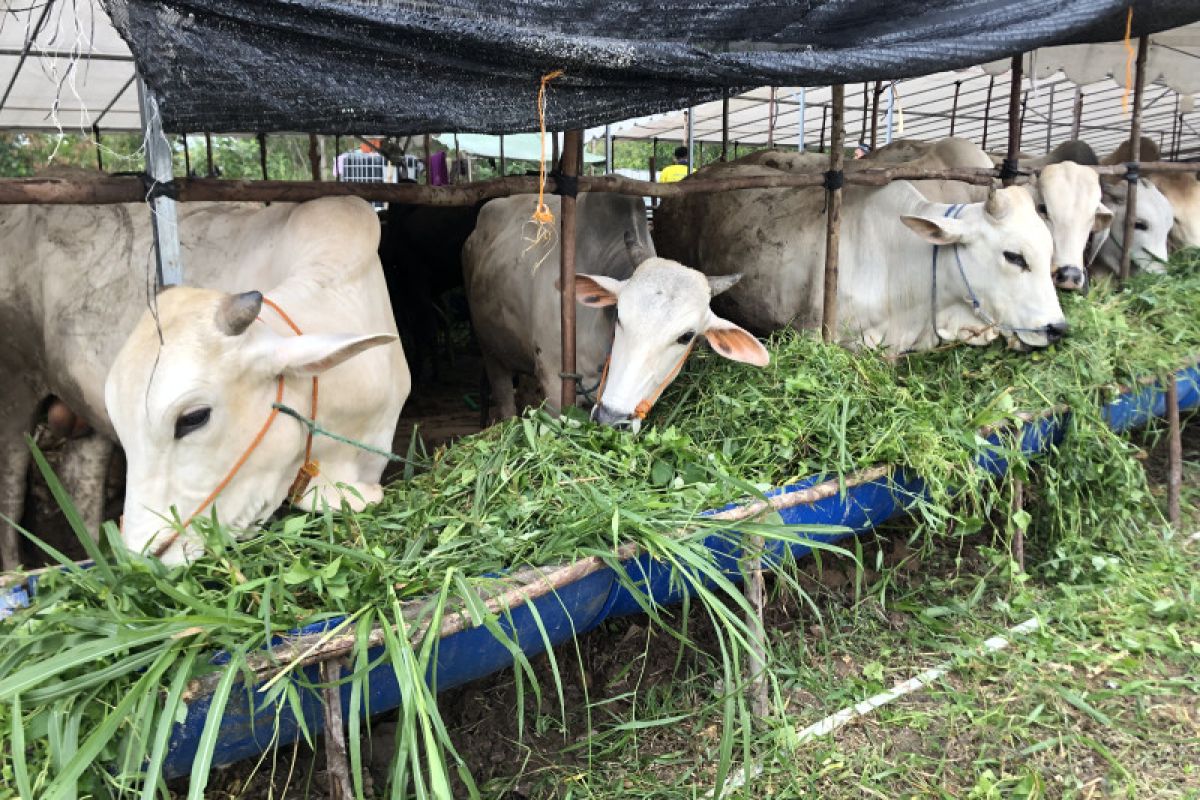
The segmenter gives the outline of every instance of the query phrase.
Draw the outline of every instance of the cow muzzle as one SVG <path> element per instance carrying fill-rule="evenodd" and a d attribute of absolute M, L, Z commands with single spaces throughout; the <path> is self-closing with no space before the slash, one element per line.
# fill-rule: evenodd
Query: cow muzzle
<path fill-rule="evenodd" d="M 1057 268 L 1054 273 L 1054 280 L 1056 288 L 1063 290 L 1074 291 L 1081 291 L 1084 287 L 1086 276 L 1084 270 L 1077 266 L 1070 265 Z"/>
<path fill-rule="evenodd" d="M 624 413 L 613 410 L 601 402 L 592 407 L 591 416 L 592 421 L 610 427 L 631 430 L 635 432 L 639 429 L 641 420 L 631 413 Z"/>

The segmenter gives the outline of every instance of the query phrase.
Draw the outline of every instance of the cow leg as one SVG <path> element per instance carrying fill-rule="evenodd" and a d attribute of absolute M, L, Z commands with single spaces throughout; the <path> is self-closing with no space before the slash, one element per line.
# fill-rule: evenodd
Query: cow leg
<path fill-rule="evenodd" d="M 516 417 L 515 392 L 513 383 L 514 373 L 486 353 L 483 357 L 485 370 L 491 389 L 491 395 L 497 410 L 497 418 L 501 420 Z"/>
<path fill-rule="evenodd" d="M 39 398 L 29 390 L 21 375 L 6 379 L 7 390 L 0 400 L 0 570 L 7 571 L 20 568 L 19 537 L 17 531 L 5 519 L 20 522 L 24 509 L 27 473 L 31 460 L 31 451 L 24 438 L 33 428 Z"/>
<path fill-rule="evenodd" d="M 106 499 L 106 482 L 109 464 L 114 452 L 114 444 L 107 437 L 94 432 L 87 436 L 67 441 L 65 456 L 62 463 L 60 478 L 81 516 L 88 532 L 94 540 L 98 540 Z"/>

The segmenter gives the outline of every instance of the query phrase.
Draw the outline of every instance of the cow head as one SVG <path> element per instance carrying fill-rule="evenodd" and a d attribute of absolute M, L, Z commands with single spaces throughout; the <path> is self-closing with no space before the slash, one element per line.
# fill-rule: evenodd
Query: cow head
<path fill-rule="evenodd" d="M 716 352 L 727 358 L 757 366 L 767 366 L 770 356 L 762 344 L 744 329 L 714 314 L 709 307 L 710 298 L 734 285 L 741 275 L 710 277 L 671 260 L 655 257 L 627 233 L 625 241 L 636 268 L 629 279 L 620 280 L 600 275 L 577 275 L 575 288 L 578 302 L 591 307 L 616 306 L 615 326 L 609 363 L 601 397 L 592 412 L 593 419 L 607 425 L 625 425 L 637 431 L 642 417 L 679 370 L 698 336 L 706 339 Z"/>
<path fill-rule="evenodd" d="M 1082 290 L 1086 279 L 1086 250 L 1090 238 L 1107 236 L 1113 217 L 1112 212 L 1102 204 L 1099 176 L 1094 170 L 1069 161 L 1046 165 L 1040 173 L 1037 186 L 1040 196 L 1037 211 L 1047 221 L 1053 240 L 1052 268 L 1055 284 L 1059 289 Z"/>
<path fill-rule="evenodd" d="M 1052 237 L 1037 214 L 1030 194 L 1018 186 L 994 191 L 986 202 L 966 205 L 957 216 L 928 215 L 902 216 L 902 221 L 929 243 L 944 246 L 938 261 L 937 333 L 941 338 L 983 345 L 1002 334 L 1014 349 L 1045 347 L 1062 337 L 1068 329 L 1051 276 Z M 980 305 L 975 308 L 971 295 Z"/>
<path fill-rule="evenodd" d="M 128 465 L 122 536 L 128 550 L 159 555 L 165 564 L 180 564 L 204 552 L 202 545 L 190 530 L 175 538 L 172 520 L 212 512 L 203 502 L 231 472 L 265 424 L 275 402 L 280 376 L 285 380 L 284 402 L 307 411 L 313 377 L 368 349 L 395 340 L 395 335 L 282 335 L 257 320 L 264 300 L 257 291 L 231 295 L 209 290 L 178 287 L 158 295 L 157 319 L 147 311 L 123 346 L 106 377 L 105 404 L 126 455 Z M 265 519 L 282 503 L 303 459 L 306 431 L 296 420 L 279 415 L 213 503 L 221 521 L 235 530 L 246 530 Z"/>
<path fill-rule="evenodd" d="M 1168 240 L 1173 223 L 1173 209 L 1171 204 L 1158 188 L 1148 180 L 1140 179 L 1136 196 L 1136 215 L 1131 246 L 1131 266 L 1152 273 L 1165 273 L 1165 262 L 1168 257 Z M 1111 234 L 1101 247 L 1099 257 L 1102 264 L 1114 273 L 1119 272 L 1123 239 L 1125 232 L 1128 190 L 1128 183 L 1123 180 L 1104 185 L 1103 195 L 1106 205 L 1112 209 L 1114 216 Z"/>

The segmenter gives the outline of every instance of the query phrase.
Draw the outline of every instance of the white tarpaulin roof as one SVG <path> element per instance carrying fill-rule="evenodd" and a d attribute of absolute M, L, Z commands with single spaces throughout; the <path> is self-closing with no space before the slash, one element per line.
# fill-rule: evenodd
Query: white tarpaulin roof
<path fill-rule="evenodd" d="M 452 151 L 456 148 L 463 152 L 482 157 L 499 158 L 501 154 L 500 136 L 480 134 L 444 134 L 433 137 L 440 143 Z M 540 162 L 542 158 L 541 136 L 537 133 L 518 133 L 504 136 L 504 156 L 508 159 Z M 584 152 L 584 163 L 603 163 L 606 157 Z M 550 141 L 548 133 L 545 145 L 545 159 L 550 160 L 554 148 Z M 560 148 L 562 144 L 562 135 L 558 134 Z"/>
<path fill-rule="evenodd" d="M 107 15 L 93 0 L 46 2 L 42 0 L 0 0 L 3 10 L 0 19 L 0 129 L 87 131 L 97 120 L 103 130 L 140 130 L 137 89 L 133 84 L 134 64 L 130 51 L 111 24 Z"/>

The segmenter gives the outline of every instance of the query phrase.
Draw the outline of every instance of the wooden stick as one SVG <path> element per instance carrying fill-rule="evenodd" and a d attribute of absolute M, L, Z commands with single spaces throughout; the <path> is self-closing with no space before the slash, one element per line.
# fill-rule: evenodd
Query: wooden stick
<path fill-rule="evenodd" d="M 350 768 L 346 743 L 339 681 L 346 662 L 341 658 L 335 658 L 320 663 L 320 677 L 324 686 L 322 690 L 324 703 L 324 742 L 329 796 L 331 800 L 352 800 L 355 796 L 351 779 Z"/>
<path fill-rule="evenodd" d="M 183 152 L 185 164 L 185 176 L 191 176 L 190 154 L 188 146 L 187 134 L 185 133 L 181 135 Z"/>
<path fill-rule="evenodd" d="M 257 138 L 259 149 L 259 156 L 262 175 L 262 180 L 265 181 L 269 180 L 269 176 L 267 160 L 266 133 L 258 133 Z"/>
<path fill-rule="evenodd" d="M 769 683 L 767 679 L 766 634 L 763 614 L 765 591 L 762 558 L 764 543 L 762 536 L 752 535 L 747 538 L 743 566 L 745 577 L 744 593 L 751 610 L 746 612 L 745 621 L 750 632 L 750 656 L 747 666 L 749 673 L 748 687 L 752 712 L 757 718 L 765 718 L 769 711 Z"/>
<path fill-rule="evenodd" d="M 882 81 L 876 80 L 873 93 L 871 106 L 870 135 L 869 145 L 873 151 L 876 147 L 877 143 L 878 125 L 878 105 L 882 89 Z"/>
<path fill-rule="evenodd" d="M 1177 532 L 1181 524 L 1181 508 L 1182 466 L 1183 462 L 1180 419 L 1176 376 L 1173 372 L 1168 378 L 1166 396 L 1168 431 L 1168 521 Z"/>
<path fill-rule="evenodd" d="M 949 137 L 954 137 L 955 131 L 957 110 L 961 85 L 961 81 L 956 81 L 954 94 L 952 104 L 949 133 Z"/>
<path fill-rule="evenodd" d="M 1012 555 L 1017 565 L 1018 572 L 1025 573 L 1024 543 L 1024 528 L 1020 525 L 1014 525 L 1012 541 Z M 1013 515 L 1022 510 L 1024 505 L 1024 484 L 1020 478 L 1014 476 L 1012 480 L 1013 492 L 1011 511 Z"/>
<path fill-rule="evenodd" d="M 576 197 L 563 194 L 561 198 L 560 285 L 561 381 L 561 410 L 575 405 L 576 399 L 576 335 L 575 259 L 576 255 Z M 565 179 L 578 176 L 582 143 L 582 130 L 573 128 L 565 133 L 562 160 L 562 172 Z"/>
<path fill-rule="evenodd" d="M 1136 66 L 1133 107 L 1130 125 L 1130 161 L 1136 163 L 1140 159 L 1140 152 L 1142 99 L 1145 80 L 1145 68 L 1149 39 L 1146 34 L 1139 38 Z M 1121 281 L 1128 279 L 1131 269 L 1131 260 L 1137 208 L 1137 181 L 1128 181 L 1123 230 L 1123 236 L 1119 275 Z"/>
<path fill-rule="evenodd" d="M 1008 114 L 1008 137 L 1006 157 L 1006 161 L 1015 166 L 1017 162 L 1020 145 L 1021 131 L 1020 103 L 1023 60 L 1022 54 L 1013 56 L 1011 64 L 1011 77 Z M 1012 186 L 1015 182 L 1016 175 L 1004 176 L 1003 186 Z"/>
<path fill-rule="evenodd" d="M 988 128 L 990 117 L 990 110 L 994 85 L 995 81 L 995 75 L 989 77 L 983 120 L 983 127 L 981 145 L 981 149 L 987 151 Z"/>
<path fill-rule="evenodd" d="M 826 190 L 827 221 L 822 314 L 822 339 L 827 343 L 835 341 L 837 333 L 837 302 L 840 217 L 843 189 L 839 186 Z M 842 178 L 844 159 L 844 85 L 832 86 L 833 111 L 830 159 L 830 176 L 840 182 Z"/>
<path fill-rule="evenodd" d="M 728 162 L 729 128 L 729 89 L 723 90 L 722 107 L 722 133 L 720 162 Z"/>
<path fill-rule="evenodd" d="M 207 168 L 206 177 L 214 179 L 215 175 L 213 160 L 213 151 L 211 134 L 208 132 L 204 133 L 206 152 L 206 156 Z"/>
<path fill-rule="evenodd" d="M 312 180 L 316 182 L 322 181 L 322 166 L 318 138 L 316 134 L 309 134 L 309 146 L 308 153 L 311 170 Z"/>

